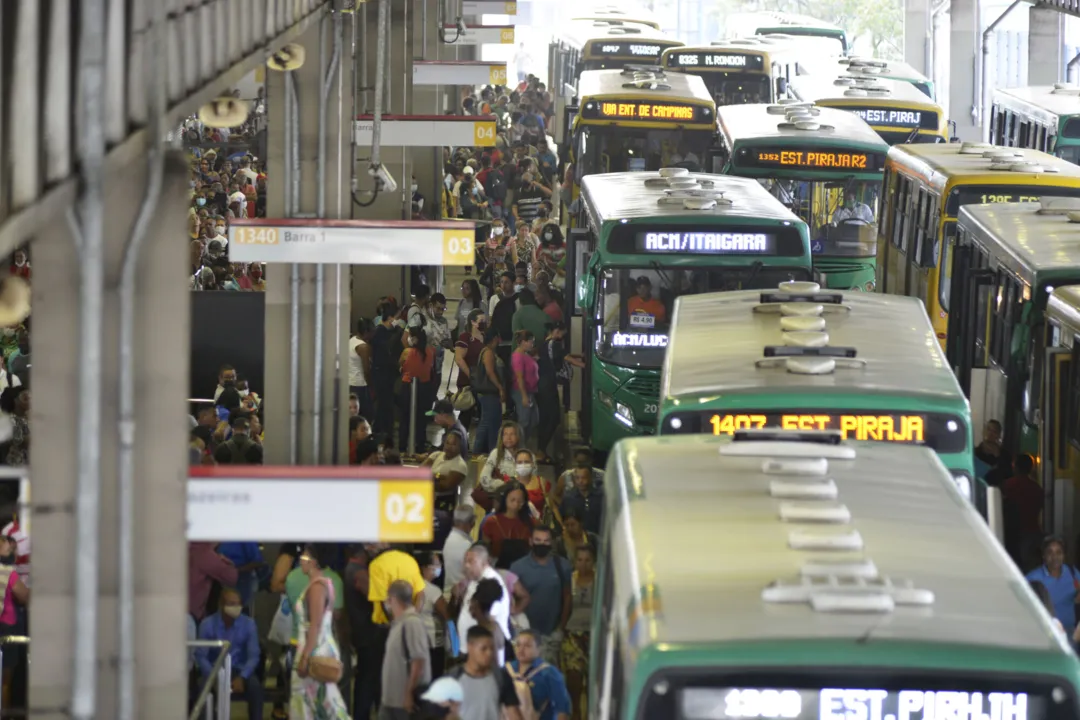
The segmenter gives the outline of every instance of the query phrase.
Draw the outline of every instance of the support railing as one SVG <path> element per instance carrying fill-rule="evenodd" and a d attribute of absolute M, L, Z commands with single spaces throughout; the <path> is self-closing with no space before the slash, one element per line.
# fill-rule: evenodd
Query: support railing
<path fill-rule="evenodd" d="M 222 640 L 195 640 L 187 642 L 187 648 L 219 648 L 220 651 L 189 715 L 189 720 L 199 720 L 201 714 L 205 720 L 226 720 L 230 717 L 232 672 L 230 650 L 231 642 Z M 209 705 L 209 696 L 217 680 L 216 713 L 213 705 Z"/>

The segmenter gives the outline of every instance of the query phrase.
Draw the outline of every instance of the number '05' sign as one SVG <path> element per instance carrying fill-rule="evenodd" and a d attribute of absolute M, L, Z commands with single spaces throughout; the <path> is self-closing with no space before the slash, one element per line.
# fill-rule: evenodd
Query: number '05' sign
<path fill-rule="evenodd" d="M 492 66 L 490 69 L 490 83 L 493 85 L 505 85 L 507 81 L 507 69 L 505 65 L 501 66 Z"/>
<path fill-rule="evenodd" d="M 433 484 L 428 481 L 380 481 L 380 498 L 379 539 L 383 542 L 410 541 L 417 542 L 416 538 L 424 538 L 418 542 L 430 542 L 433 538 Z"/>

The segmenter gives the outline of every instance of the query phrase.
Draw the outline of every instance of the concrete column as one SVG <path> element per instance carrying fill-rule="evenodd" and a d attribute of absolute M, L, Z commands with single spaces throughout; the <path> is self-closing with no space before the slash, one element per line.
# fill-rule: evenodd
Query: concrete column
<path fill-rule="evenodd" d="M 157 204 L 156 223 L 143 247 L 137 272 L 136 319 L 136 395 L 135 600 L 137 717 L 176 720 L 186 717 L 187 679 L 186 669 L 187 555 L 185 533 L 187 411 L 190 295 L 187 280 L 186 223 L 188 188 L 187 164 L 179 154 L 168 159 L 162 197 Z M 77 367 L 81 353 L 77 317 L 80 260 L 62 209 L 58 208 L 52 223 L 34 239 L 33 323 L 34 385 L 31 424 L 34 434 L 31 450 L 34 558 L 32 583 L 30 693 L 31 717 L 52 720 L 66 719 L 71 690 L 74 639 L 76 447 Z M 104 311 L 104 372 L 103 377 L 101 535 L 99 566 L 97 718 L 117 717 L 117 508 L 116 481 L 119 304 L 117 290 L 121 257 L 146 187 L 146 163 L 141 159 L 107 177 L 105 186 L 106 292 Z"/>
<path fill-rule="evenodd" d="M 964 141 L 980 141 L 982 137 L 976 97 L 976 77 L 980 70 L 982 27 L 980 21 L 979 0 L 952 0 L 950 14 L 950 57 L 949 118 L 956 123 L 958 137 Z"/>
<path fill-rule="evenodd" d="M 349 310 L 349 266 L 342 266 L 341 292 L 337 293 L 334 266 L 325 266 L 325 287 L 321 298 L 316 296 L 316 265 L 301 265 L 300 299 L 299 416 L 300 443 L 298 461 L 303 464 L 334 464 L 347 461 L 348 368 L 347 353 Z M 268 464 L 288 464 L 289 460 L 291 285 L 291 265 L 269 264 L 267 268 L 266 314 L 265 417 L 266 447 L 264 460 Z M 300 108 L 300 214 L 315 214 L 317 207 L 318 114 L 324 71 L 319 65 L 319 26 L 314 26 L 296 41 L 306 48 L 306 63 L 294 73 Z M 337 147 L 338 127 L 345 122 L 347 134 L 350 130 L 352 77 L 350 24 L 347 19 L 342 58 L 343 108 L 338 112 L 336 78 L 327 107 L 326 158 L 326 214 L 328 218 L 349 217 L 351 202 L 349 191 L 350 135 L 342 139 L 342 161 L 339 166 Z M 267 217 L 285 217 L 285 182 L 284 73 L 267 71 L 268 122 L 268 176 Z M 315 306 L 322 302 L 324 316 L 322 401 L 320 405 L 321 448 L 314 448 Z M 331 23 L 325 23 L 327 62 L 332 52 Z M 333 456 L 335 398 L 337 409 L 338 456 Z M 340 383 L 335 387 L 335 355 L 340 353 Z M 341 322 L 336 324 L 339 302 Z"/>
<path fill-rule="evenodd" d="M 929 60 L 930 0 L 905 0 L 904 47 L 904 60 L 921 73 L 929 76 Z"/>
<path fill-rule="evenodd" d="M 1028 85 L 1051 85 L 1064 79 L 1065 66 L 1069 59 L 1064 56 L 1064 47 L 1063 38 L 1065 15 L 1052 9 L 1033 6 L 1028 9 L 1029 15 L 1028 74 Z"/>

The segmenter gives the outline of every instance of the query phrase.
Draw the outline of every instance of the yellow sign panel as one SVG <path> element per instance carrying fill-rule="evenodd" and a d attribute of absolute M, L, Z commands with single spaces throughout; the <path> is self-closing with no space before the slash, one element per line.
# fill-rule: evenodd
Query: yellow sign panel
<path fill-rule="evenodd" d="M 513 27 L 501 29 L 500 36 L 500 44 L 513 44 L 515 40 L 515 33 Z"/>
<path fill-rule="evenodd" d="M 505 65 L 500 66 L 492 66 L 490 69 L 490 84 L 495 85 L 506 85 L 507 79 L 507 69 Z"/>
<path fill-rule="evenodd" d="M 478 121 L 474 122 L 474 141 L 473 145 L 479 147 L 491 147 L 495 145 L 496 135 L 496 125 L 495 121 Z"/>
<path fill-rule="evenodd" d="M 472 266 L 475 262 L 475 238 L 473 228 L 443 230 L 443 266 Z"/>
<path fill-rule="evenodd" d="M 505 7 L 504 14 L 509 15 L 517 15 L 517 2 L 506 2 Z"/>
<path fill-rule="evenodd" d="M 433 540 L 433 485 L 430 481 L 414 480 L 403 481 L 379 481 L 379 542 L 429 542 Z"/>
<path fill-rule="evenodd" d="M 777 427 L 786 430 L 810 431 L 815 430 L 840 430 L 844 439 L 909 443 L 925 443 L 925 418 L 920 415 L 841 414 L 837 415 L 807 413 L 793 414 L 715 414 L 709 420 L 714 435 L 733 435 L 737 430 Z"/>
<path fill-rule="evenodd" d="M 232 241 L 238 244 L 245 245 L 275 245 L 279 244 L 279 235 L 278 228 L 257 226 L 235 226 L 233 232 Z"/>

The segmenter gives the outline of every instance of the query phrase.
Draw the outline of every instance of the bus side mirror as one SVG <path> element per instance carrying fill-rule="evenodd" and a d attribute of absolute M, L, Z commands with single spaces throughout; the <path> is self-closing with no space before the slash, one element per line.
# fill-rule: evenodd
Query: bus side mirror
<path fill-rule="evenodd" d="M 776 79 L 776 98 L 779 99 L 786 97 L 788 89 L 787 79 L 782 77 Z"/>

